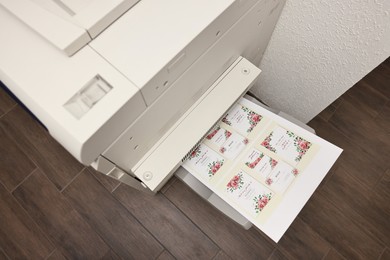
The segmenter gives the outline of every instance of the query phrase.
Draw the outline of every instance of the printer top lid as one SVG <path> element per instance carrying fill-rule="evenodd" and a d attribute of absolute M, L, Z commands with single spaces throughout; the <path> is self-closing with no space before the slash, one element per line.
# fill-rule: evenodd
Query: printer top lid
<path fill-rule="evenodd" d="M 71 56 L 83 47 L 100 33 L 114 21 L 138 2 L 138 0 L 37 0 L 0 0 L 0 4 L 11 13 L 44 38 L 68 55 Z"/>

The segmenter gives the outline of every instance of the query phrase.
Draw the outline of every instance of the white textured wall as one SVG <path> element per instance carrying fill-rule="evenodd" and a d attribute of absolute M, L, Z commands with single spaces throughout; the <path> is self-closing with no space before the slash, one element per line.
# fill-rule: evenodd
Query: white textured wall
<path fill-rule="evenodd" d="M 288 113 L 305 122 L 310 120 L 390 55 L 390 0 L 303 0 L 288 0 L 285 6 L 260 65 L 263 72 L 258 83 L 252 90 L 255 94 L 269 105 Z"/>

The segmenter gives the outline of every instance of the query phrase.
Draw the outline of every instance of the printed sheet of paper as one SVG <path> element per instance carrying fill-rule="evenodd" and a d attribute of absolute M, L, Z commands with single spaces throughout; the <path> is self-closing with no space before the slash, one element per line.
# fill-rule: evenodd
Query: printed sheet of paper
<path fill-rule="evenodd" d="M 278 126 L 262 141 L 261 145 L 271 151 L 279 155 L 295 165 L 300 162 L 300 161 L 310 148 L 312 144 L 306 140 L 296 135 L 292 132 Z"/>
<path fill-rule="evenodd" d="M 212 191 L 268 235 L 275 241 L 279 240 L 312 194 L 342 151 L 341 149 L 320 138 L 258 105 L 246 99 L 242 99 L 232 107 L 218 124 L 206 137 L 204 142 L 194 151 L 193 156 L 184 163 L 183 167 Z"/>
<path fill-rule="evenodd" d="M 205 178 L 212 178 L 220 169 L 223 166 L 225 159 L 217 153 L 204 144 L 200 144 L 198 148 L 193 151 L 190 157 L 186 162 L 187 165 L 192 168 L 195 172 L 199 174 Z"/>
<path fill-rule="evenodd" d="M 263 185 L 257 181 L 245 172 L 241 170 L 241 171 L 234 175 L 232 179 L 226 184 L 226 191 L 233 200 L 247 211 L 254 215 L 256 215 L 262 211 L 267 205 L 270 200 L 271 200 L 273 193 Z"/>

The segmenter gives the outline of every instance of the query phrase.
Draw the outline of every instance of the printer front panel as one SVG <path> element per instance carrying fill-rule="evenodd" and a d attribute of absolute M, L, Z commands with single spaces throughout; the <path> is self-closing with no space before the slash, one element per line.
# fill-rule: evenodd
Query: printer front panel
<path fill-rule="evenodd" d="M 274 6 L 264 1 L 259 1 L 228 30 L 205 52 L 151 105 L 147 109 L 117 140 L 103 155 L 105 157 L 121 168 L 129 172 L 136 172 L 138 167 L 142 164 L 142 158 L 149 152 L 151 148 L 189 107 L 191 106 L 234 61 L 241 54 L 247 55 L 258 51 L 262 53 L 267 45 L 260 46 L 258 39 L 264 29 L 264 24 L 273 28 L 276 21 L 272 23 L 265 20 L 269 19 L 273 19 L 273 15 L 268 15 L 270 11 Z M 255 60 L 254 56 L 250 57 L 246 56 L 249 60 Z M 281 9 L 285 1 L 281 1 Z M 271 34 L 267 34 L 268 40 Z M 260 13 L 264 17 L 259 17 Z M 187 48 L 192 48 L 190 44 Z"/>

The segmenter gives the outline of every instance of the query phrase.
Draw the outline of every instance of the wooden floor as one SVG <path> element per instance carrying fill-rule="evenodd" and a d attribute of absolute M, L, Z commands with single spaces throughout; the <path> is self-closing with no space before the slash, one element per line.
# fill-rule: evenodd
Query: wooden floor
<path fill-rule="evenodd" d="M 310 122 L 320 136 L 343 148 L 344 152 L 282 239 L 277 245 L 255 228 L 245 231 L 202 200 L 174 177 L 157 196 L 152 196 L 137 192 L 78 163 L 28 114 L 4 92 L 0 90 L 0 259 L 210 259 L 390 259 L 390 63 L 388 59 Z"/>

